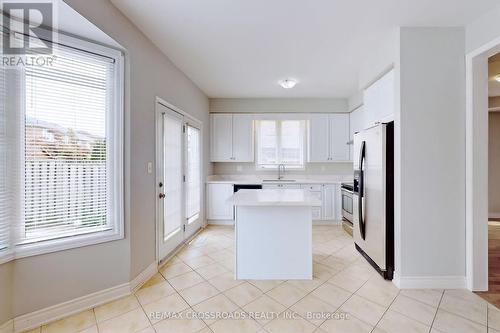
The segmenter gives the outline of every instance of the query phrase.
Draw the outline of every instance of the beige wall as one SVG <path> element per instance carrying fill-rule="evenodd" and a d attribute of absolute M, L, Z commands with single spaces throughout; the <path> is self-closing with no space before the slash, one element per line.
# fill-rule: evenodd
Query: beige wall
<path fill-rule="evenodd" d="M 489 197 L 488 199 L 489 215 L 491 216 L 500 217 L 500 112 L 490 112 L 489 116 L 489 179 L 488 184 L 489 188 L 488 193 Z"/>
<path fill-rule="evenodd" d="M 14 295 L 12 316 L 18 316 L 130 281 L 155 260 L 155 187 L 154 174 L 147 174 L 147 163 L 155 161 L 155 96 L 159 96 L 204 122 L 204 148 L 208 153 L 208 136 L 209 132 L 208 111 L 208 97 L 176 67 L 124 16 L 107 0 L 66 0 L 65 2 L 114 39 L 126 49 L 125 149 L 125 200 L 126 238 L 123 240 L 21 259 L 11 264 L 0 266 L 0 273 L 8 267 L 13 270 L 14 284 L 12 289 Z M 1 293 L 0 317 L 10 317 L 3 304 L 3 293 Z M 204 160 L 205 174 L 212 172 L 207 153 Z"/>
<path fill-rule="evenodd" d="M 0 266 L 0 328 L 3 323 L 13 318 L 12 305 L 12 300 L 13 280 L 12 269 L 13 263 L 9 262 Z"/>
<path fill-rule="evenodd" d="M 219 113 L 276 113 L 285 112 L 297 113 L 320 112 L 324 113 L 331 112 L 348 112 L 348 104 L 347 99 L 323 98 L 223 98 L 219 99 L 210 99 L 210 112 Z"/>

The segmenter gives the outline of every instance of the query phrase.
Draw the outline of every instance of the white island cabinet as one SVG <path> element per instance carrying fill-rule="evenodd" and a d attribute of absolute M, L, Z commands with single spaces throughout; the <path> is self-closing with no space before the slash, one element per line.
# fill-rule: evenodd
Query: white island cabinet
<path fill-rule="evenodd" d="M 273 280 L 312 279 L 312 208 L 321 205 L 320 201 L 307 190 L 301 189 L 264 189 L 262 190 L 240 190 L 231 197 L 229 201 L 235 208 L 235 278 L 241 280 Z"/>

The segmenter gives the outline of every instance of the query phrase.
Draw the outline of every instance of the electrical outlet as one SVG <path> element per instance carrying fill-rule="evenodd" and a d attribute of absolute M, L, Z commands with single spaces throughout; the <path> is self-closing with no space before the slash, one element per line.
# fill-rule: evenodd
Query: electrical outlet
<path fill-rule="evenodd" d="M 243 167 L 241 165 L 237 165 L 236 169 L 237 169 L 238 172 L 242 172 L 243 171 Z"/>
<path fill-rule="evenodd" d="M 147 172 L 148 174 L 152 174 L 153 169 L 153 165 L 152 162 L 148 162 L 147 165 Z"/>

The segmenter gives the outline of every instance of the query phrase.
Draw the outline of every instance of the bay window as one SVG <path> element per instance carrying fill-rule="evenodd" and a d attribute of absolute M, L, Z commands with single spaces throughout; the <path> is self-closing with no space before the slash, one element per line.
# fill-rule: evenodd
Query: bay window
<path fill-rule="evenodd" d="M 51 65 L 2 69 L 7 72 L 13 72 L 21 84 L 16 94 L 20 103 L 5 104 L 16 108 L 21 115 L 17 120 L 7 124 L 9 117 L 0 117 L 0 215 L 0 251 L 3 243 L 13 249 L 17 257 L 43 253 L 123 238 L 123 84 L 123 59 L 120 51 L 65 36 L 59 36 L 59 44 L 53 44 L 54 60 Z M 17 151 L 9 153 L 19 161 L 21 171 L 17 179 L 19 186 L 8 187 L 4 181 L 9 176 L 6 164 L 7 148 L 3 144 L 7 136 L 1 130 L 10 126 L 14 128 Z M 10 205 L 18 202 L 18 219 L 5 219 L 3 205 Z M 8 86 L 14 82 L 7 80 Z"/>

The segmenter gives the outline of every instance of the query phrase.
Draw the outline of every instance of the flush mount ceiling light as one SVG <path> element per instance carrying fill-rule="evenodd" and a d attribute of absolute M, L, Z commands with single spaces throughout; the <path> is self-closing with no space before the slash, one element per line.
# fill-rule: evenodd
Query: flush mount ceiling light
<path fill-rule="evenodd" d="M 292 88 L 298 83 L 297 80 L 289 78 L 290 79 L 286 79 L 279 81 L 279 85 L 284 88 L 286 89 L 290 89 Z"/>
<path fill-rule="evenodd" d="M 496 74 L 498 75 L 494 76 L 494 80 L 498 82 L 500 82 L 500 74 Z"/>

